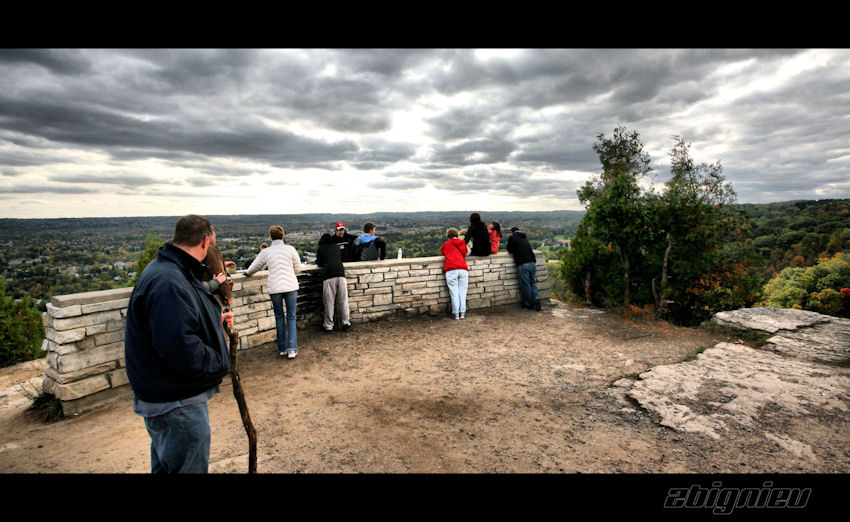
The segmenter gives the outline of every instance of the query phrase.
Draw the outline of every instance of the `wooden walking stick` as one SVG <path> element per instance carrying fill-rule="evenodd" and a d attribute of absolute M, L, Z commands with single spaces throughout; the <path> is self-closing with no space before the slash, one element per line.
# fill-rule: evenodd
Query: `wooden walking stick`
<path fill-rule="evenodd" d="M 251 420 L 245 399 L 237 366 L 238 336 L 238 331 L 231 325 L 225 324 L 225 328 L 229 337 L 230 349 L 231 368 L 230 373 L 233 385 L 233 391 L 249 441 L 249 474 L 253 474 L 257 473 L 256 431 Z"/>

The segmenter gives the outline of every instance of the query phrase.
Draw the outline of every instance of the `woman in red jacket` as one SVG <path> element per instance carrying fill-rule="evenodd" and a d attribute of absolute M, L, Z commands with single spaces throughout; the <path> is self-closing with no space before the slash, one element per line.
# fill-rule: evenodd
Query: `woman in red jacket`
<path fill-rule="evenodd" d="M 451 301 L 453 319 L 464 319 L 466 308 L 466 299 L 468 284 L 468 268 L 465 258 L 467 254 L 466 242 L 458 238 L 458 230 L 454 228 L 449 228 L 446 233 L 448 240 L 441 246 L 441 255 L 445 256 L 444 271 Z"/>

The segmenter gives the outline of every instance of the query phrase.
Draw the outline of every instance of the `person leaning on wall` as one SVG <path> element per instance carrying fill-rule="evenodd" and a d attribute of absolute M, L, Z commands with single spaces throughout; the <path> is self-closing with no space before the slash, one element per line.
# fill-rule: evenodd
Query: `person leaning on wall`
<path fill-rule="evenodd" d="M 347 282 L 341 257 L 341 251 L 333 241 L 331 234 L 325 233 L 320 238 L 317 250 L 316 263 L 322 270 L 323 294 L 322 292 L 324 309 L 323 320 L 323 332 L 329 332 L 333 331 L 335 309 L 338 305 L 340 311 L 340 319 L 343 331 L 349 331 L 351 326 L 350 321 L 350 313 L 348 301 L 348 293 Z"/>
<path fill-rule="evenodd" d="M 540 311 L 541 305 L 538 289 L 536 283 L 536 257 L 525 233 L 515 226 L 510 229 L 511 234 L 507 241 L 506 250 L 513 255 L 517 271 L 518 281 L 522 297 L 522 308 L 526 309 Z"/>
<path fill-rule="evenodd" d="M 441 247 L 441 253 L 445 258 L 443 269 L 450 296 L 452 315 L 453 319 L 464 319 L 466 310 L 466 300 L 468 285 L 468 266 L 465 259 L 467 252 L 466 242 L 458 238 L 458 229 L 449 227 L 446 232 L 447 241 Z"/>
<path fill-rule="evenodd" d="M 355 243 L 355 259 L 360 261 L 383 260 L 386 258 L 386 252 L 387 246 L 385 241 L 380 237 L 375 235 L 376 227 L 375 223 L 367 222 L 363 228 L 365 232 L 356 238 Z"/>
<path fill-rule="evenodd" d="M 355 254 L 355 242 L 358 237 L 347 232 L 344 222 L 337 222 L 335 226 L 335 232 L 331 240 L 336 244 L 341 251 L 341 256 L 342 262 L 349 262 L 358 261 Z"/>
<path fill-rule="evenodd" d="M 470 223 L 464 236 L 464 242 L 468 245 L 471 241 L 470 255 L 477 256 L 487 256 L 491 254 L 490 237 L 487 227 L 482 221 L 479 213 L 475 212 L 470 215 Z"/>
<path fill-rule="evenodd" d="M 244 274 L 247 278 L 264 268 L 268 268 L 268 289 L 275 317 L 276 331 L 276 342 L 280 356 L 285 356 L 290 359 L 295 358 L 298 352 L 296 327 L 297 297 L 299 286 L 297 274 L 301 272 L 300 258 L 296 250 L 290 245 L 284 244 L 284 236 L 285 232 L 283 226 L 272 226 L 269 230 L 271 245 L 261 251 Z"/>

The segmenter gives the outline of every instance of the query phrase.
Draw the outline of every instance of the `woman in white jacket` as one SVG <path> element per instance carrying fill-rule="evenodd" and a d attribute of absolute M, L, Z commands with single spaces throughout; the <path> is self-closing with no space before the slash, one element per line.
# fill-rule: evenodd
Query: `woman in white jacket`
<path fill-rule="evenodd" d="M 296 310 L 297 293 L 299 288 L 297 274 L 301 272 L 300 259 L 295 249 L 283 243 L 284 229 L 280 226 L 272 226 L 269 230 L 271 245 L 267 248 L 263 248 L 244 274 L 250 276 L 263 269 L 268 269 L 268 289 L 274 311 L 277 335 L 276 340 L 280 356 L 286 355 L 290 360 L 297 355 Z"/>

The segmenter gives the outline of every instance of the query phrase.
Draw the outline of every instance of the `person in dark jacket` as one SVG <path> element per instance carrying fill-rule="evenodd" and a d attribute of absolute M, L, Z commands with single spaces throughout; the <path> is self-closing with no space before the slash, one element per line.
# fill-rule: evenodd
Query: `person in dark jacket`
<path fill-rule="evenodd" d="M 364 226 L 364 233 L 357 237 L 355 241 L 355 259 L 359 261 L 384 260 L 386 257 L 386 250 L 387 246 L 385 241 L 380 237 L 375 235 L 376 227 L 375 223 L 367 222 Z"/>
<path fill-rule="evenodd" d="M 340 310 L 340 317 L 343 331 L 349 331 L 350 327 L 349 308 L 347 290 L 347 283 L 342 262 L 341 251 L 330 234 L 325 233 L 320 238 L 317 251 L 316 264 L 322 268 L 324 314 L 323 319 L 323 328 L 325 332 L 333 331 L 335 308 L 338 303 Z"/>
<path fill-rule="evenodd" d="M 490 255 L 491 251 L 489 232 L 485 223 L 482 221 L 479 213 L 475 212 L 470 215 L 470 224 L 464 235 L 464 240 L 468 247 L 470 240 L 473 244 L 470 250 L 470 255 L 475 256 L 486 256 Z"/>
<path fill-rule="evenodd" d="M 124 342 L 127 375 L 134 394 L 133 411 L 145 418 L 145 426 L 151 438 L 151 472 L 207 473 L 209 464 L 210 430 L 207 401 L 219 391 L 222 379 L 230 370 L 229 352 L 222 325 L 223 321 L 232 326 L 233 312 L 222 314 L 219 303 L 203 284 L 201 278 L 206 268 L 202 261 L 206 257 L 213 231 L 211 223 L 200 216 L 188 215 L 177 221 L 173 240 L 159 249 L 157 256 L 142 272 L 131 294 L 127 311 Z"/>
<path fill-rule="evenodd" d="M 526 237 L 526 234 L 516 227 L 510 227 L 511 234 L 508 239 L 506 248 L 508 253 L 512 254 L 517 267 L 518 281 L 522 297 L 522 308 L 540 311 L 541 307 L 539 294 L 536 282 L 536 257 L 530 244 Z"/>
<path fill-rule="evenodd" d="M 358 237 L 348 233 L 343 222 L 337 222 L 335 233 L 332 237 L 332 241 L 337 245 L 341 252 L 341 256 L 342 262 L 347 262 L 360 261 L 356 258 L 355 247 L 355 242 Z"/>

